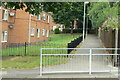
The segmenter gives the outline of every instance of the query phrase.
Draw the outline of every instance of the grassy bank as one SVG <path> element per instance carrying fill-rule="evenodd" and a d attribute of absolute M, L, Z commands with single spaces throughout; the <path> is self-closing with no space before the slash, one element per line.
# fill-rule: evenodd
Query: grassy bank
<path fill-rule="evenodd" d="M 22 57 L 19 57 L 13 58 L 9 60 L 3 60 L 2 63 L 2 68 L 5 69 L 24 69 L 35 68 L 39 68 L 40 64 L 40 57 L 38 56 L 26 56 Z M 58 56 L 52 57 L 48 56 L 50 57 L 43 57 L 43 60 L 42 65 L 45 66 L 52 65 L 63 64 L 67 62 L 67 58 L 59 57 Z"/>

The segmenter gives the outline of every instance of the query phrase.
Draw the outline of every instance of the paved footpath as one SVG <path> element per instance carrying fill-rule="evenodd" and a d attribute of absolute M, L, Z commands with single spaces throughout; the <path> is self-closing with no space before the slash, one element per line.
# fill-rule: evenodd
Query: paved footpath
<path fill-rule="evenodd" d="M 75 72 L 79 71 L 83 71 L 87 73 L 71 73 L 67 74 L 65 73 L 53 74 L 55 73 L 51 74 L 43 74 L 43 76 L 40 76 L 39 73 L 39 69 L 30 69 L 14 70 L 3 70 L 7 72 L 7 74 L 3 74 L 3 77 L 6 78 L 97 78 L 95 77 L 100 78 L 116 78 L 119 76 L 115 73 L 92 73 L 90 76 L 88 73 L 89 69 L 88 64 L 89 66 L 89 56 L 76 56 L 72 57 L 68 57 L 68 62 L 64 64 L 57 65 L 44 67 L 43 70 L 44 72 L 48 71 L 52 72 L 50 71 L 77 71 Z M 109 64 L 105 61 L 106 57 L 102 56 L 95 56 L 94 58 L 93 56 L 92 63 L 92 70 L 101 70 L 99 71 L 106 70 L 114 70 L 112 69 L 116 70 L 118 68 L 113 68 L 111 65 L 110 61 L 109 60 Z M 83 42 L 80 48 L 99 48 L 103 47 L 103 46 L 98 37 L 94 35 L 88 35 L 84 42 L 84 44 Z M 89 50 L 77 50 L 76 49 L 75 54 L 88 54 L 89 52 Z M 101 54 L 106 53 L 106 51 L 100 50 L 95 50 L 94 49 L 93 54 Z"/>

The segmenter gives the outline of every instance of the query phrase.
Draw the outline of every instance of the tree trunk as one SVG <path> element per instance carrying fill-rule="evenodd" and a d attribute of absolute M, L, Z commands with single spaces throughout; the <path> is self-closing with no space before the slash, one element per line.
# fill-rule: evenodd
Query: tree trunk
<path fill-rule="evenodd" d="M 72 35 L 73 33 L 74 21 L 72 21 L 71 32 Z"/>

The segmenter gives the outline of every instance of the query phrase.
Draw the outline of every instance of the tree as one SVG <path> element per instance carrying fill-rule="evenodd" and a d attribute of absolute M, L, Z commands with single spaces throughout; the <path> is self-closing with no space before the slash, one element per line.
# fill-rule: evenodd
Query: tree
<path fill-rule="evenodd" d="M 65 26 L 70 27 L 71 27 L 71 33 L 73 33 L 73 30 L 74 20 L 78 19 L 82 20 L 83 16 L 83 3 L 71 2 L 65 2 L 61 3 L 57 3 L 57 5 L 54 9 L 53 7 L 53 11 L 51 11 L 50 9 L 48 10 L 54 13 L 53 14 L 53 18 L 56 23 L 64 24 Z M 55 3 L 54 2 L 52 6 L 55 4 L 56 5 L 56 3 Z M 46 5 L 51 5 L 51 3 L 49 4 Z"/>
<path fill-rule="evenodd" d="M 31 14 L 38 14 L 42 11 L 43 7 L 41 3 L 39 2 L 1 2 L 0 5 L 1 6 L 5 8 L 8 8 L 16 10 L 19 9 L 25 9 L 25 11 L 30 13 Z"/>
<path fill-rule="evenodd" d="M 116 2 L 117 3 L 105 2 L 97 2 L 93 3 L 90 3 L 89 12 L 89 16 L 94 26 L 92 26 L 96 28 L 102 26 L 104 22 L 110 18 L 110 17 L 113 18 L 117 18 L 118 16 L 118 3 Z"/>

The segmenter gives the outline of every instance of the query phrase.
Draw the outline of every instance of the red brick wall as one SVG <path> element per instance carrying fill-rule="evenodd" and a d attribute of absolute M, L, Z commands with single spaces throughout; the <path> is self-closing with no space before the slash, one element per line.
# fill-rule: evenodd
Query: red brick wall
<path fill-rule="evenodd" d="M 2 31 L 8 31 L 8 42 L 6 43 L 21 43 L 28 42 L 29 36 L 29 23 L 30 15 L 29 13 L 24 11 L 25 10 L 20 10 L 12 11 L 14 10 L 9 10 L 9 12 L 15 12 L 15 16 L 14 17 L 10 17 L 10 15 L 8 21 L 2 21 L 2 29 L 3 27 Z M 43 12 L 40 14 L 42 18 L 43 13 L 44 14 L 46 14 L 46 20 L 41 20 L 43 19 L 39 20 L 38 21 L 37 16 L 31 16 L 31 20 L 30 21 L 31 23 L 30 28 L 35 28 L 34 32 L 34 36 L 30 36 L 30 42 L 39 42 L 49 40 L 49 37 L 46 37 L 46 30 L 50 30 L 51 28 L 51 26 L 56 25 L 52 20 L 52 17 L 50 17 L 50 23 L 47 22 L 48 18 L 47 20 L 47 17 L 49 14 L 45 12 Z M 38 39 L 37 36 L 37 28 L 40 28 L 40 36 Z M 14 25 L 14 28 L 12 29 L 8 28 L 8 25 L 11 25 L 9 24 Z M 42 35 L 42 29 L 45 29 L 45 36 Z M 1 11 L 0 13 L 2 13 Z"/>
<path fill-rule="evenodd" d="M 2 27 L 2 14 L 0 14 L 0 39 L 1 41 L 1 37 Z M 2 9 L 0 7 L 0 13 L 2 13 Z M 1 46 L 1 42 L 0 40 L 0 44 Z"/>

